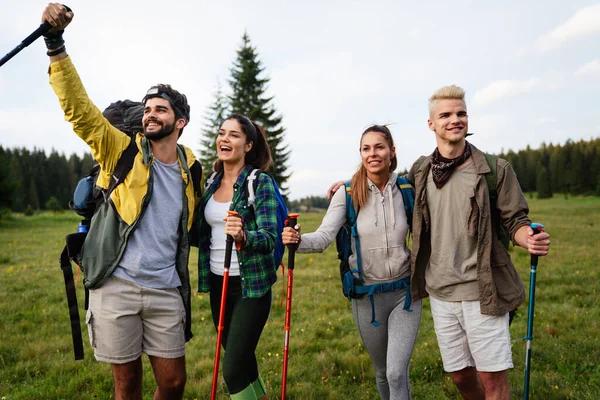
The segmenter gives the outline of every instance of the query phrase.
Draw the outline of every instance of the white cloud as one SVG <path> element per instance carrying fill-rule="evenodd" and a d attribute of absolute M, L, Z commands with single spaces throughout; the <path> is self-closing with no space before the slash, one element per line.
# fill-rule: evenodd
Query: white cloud
<path fill-rule="evenodd" d="M 545 51 L 550 51 L 562 46 L 570 41 L 600 32 L 600 4 L 595 4 L 583 8 L 576 12 L 575 15 L 562 24 L 557 27 L 553 30 L 539 37 L 536 43 L 540 50 Z"/>
<path fill-rule="evenodd" d="M 493 82 L 486 87 L 476 92 L 471 103 L 475 107 L 488 105 L 489 103 L 498 102 L 505 99 L 532 93 L 556 91 L 564 88 L 568 86 L 567 78 L 563 72 L 557 71 L 547 71 L 543 75 L 522 80 L 501 80 Z"/>
<path fill-rule="evenodd" d="M 501 99 L 515 96 L 530 92 L 540 85 L 540 78 L 531 78 L 526 80 L 502 80 L 494 82 L 484 88 L 477 91 L 473 98 L 473 104 L 476 106 L 482 106 Z"/>
<path fill-rule="evenodd" d="M 588 62 L 578 69 L 574 74 L 578 76 L 583 75 L 587 75 L 596 74 L 600 73 L 600 59 L 597 59 L 592 61 Z"/>

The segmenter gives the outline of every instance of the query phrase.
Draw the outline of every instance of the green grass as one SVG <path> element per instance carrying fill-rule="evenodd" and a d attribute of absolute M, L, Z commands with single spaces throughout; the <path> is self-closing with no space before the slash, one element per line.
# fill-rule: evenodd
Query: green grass
<path fill-rule="evenodd" d="M 95 361 L 87 340 L 85 361 L 74 361 L 62 275 L 57 261 L 66 235 L 75 231 L 78 221 L 76 216 L 67 213 L 60 215 L 42 214 L 27 218 L 19 215 L 0 223 L 0 399 L 112 399 L 112 382 L 110 366 Z M 538 268 L 531 382 L 531 396 L 537 399 L 600 399 L 599 279 L 600 241 L 600 198 L 585 197 L 565 199 L 560 196 L 549 200 L 529 200 L 532 219 L 545 224 L 551 235 L 551 255 L 540 259 Z M 335 250 L 332 246 L 323 254 L 297 255 L 295 276 L 287 392 L 290 399 L 377 399 L 372 366 L 354 326 L 348 301 L 342 297 Z M 411 384 L 414 399 L 459 399 L 457 391 L 442 367 L 429 309 L 429 302 L 425 300 L 422 321 L 411 364 Z M 215 340 L 206 294 L 196 294 L 193 298 L 193 331 L 195 336 L 188 344 L 187 360 L 188 378 L 185 399 L 208 399 L 210 391 Z M 273 309 L 257 351 L 261 369 L 272 399 L 280 398 L 284 311 L 280 304 L 284 280 L 281 275 L 274 289 Z M 525 352 L 524 342 L 519 340 L 526 334 L 527 307 L 526 303 L 521 306 L 512 327 L 514 368 L 509 374 L 513 399 L 522 398 Z M 511 249 L 512 257 L 528 289 L 529 283 L 529 256 L 523 249 Z M 144 398 L 151 398 L 155 384 L 148 361 L 144 356 Z M 305 233 L 315 229 L 323 214 L 303 214 L 300 218 Z M 196 285 L 195 249 L 191 258 L 192 286 Z M 225 388 L 220 384 L 219 398 L 227 398 Z M 83 289 L 78 289 L 79 301 L 83 305 Z"/>

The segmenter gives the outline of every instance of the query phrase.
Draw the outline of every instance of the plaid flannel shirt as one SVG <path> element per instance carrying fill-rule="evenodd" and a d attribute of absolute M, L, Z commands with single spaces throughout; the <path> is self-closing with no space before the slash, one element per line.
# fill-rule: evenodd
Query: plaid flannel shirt
<path fill-rule="evenodd" d="M 247 165 L 238 177 L 234 185 L 234 192 L 230 210 L 238 212 L 242 219 L 247 240 L 242 250 L 236 250 L 239 263 L 242 286 L 242 295 L 246 298 L 259 298 L 266 294 L 270 288 L 277 280 L 275 263 L 273 253 L 275 247 L 277 235 L 276 206 L 277 202 L 271 177 L 263 173 L 259 174 L 254 209 L 248 205 L 244 194 L 246 190 L 246 177 L 254 169 L 251 165 Z M 220 185 L 223 174 L 219 174 L 211 185 L 206 189 L 202 198 L 198 221 L 199 254 L 198 259 L 198 292 L 207 292 L 211 289 L 210 274 L 210 249 L 211 229 L 204 217 L 204 209 L 208 201 Z"/>

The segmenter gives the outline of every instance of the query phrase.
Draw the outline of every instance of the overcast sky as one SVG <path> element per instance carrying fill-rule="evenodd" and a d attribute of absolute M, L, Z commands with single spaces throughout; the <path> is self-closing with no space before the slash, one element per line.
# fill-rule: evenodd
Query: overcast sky
<path fill-rule="evenodd" d="M 540 146 L 541 142 L 563 144 L 567 140 L 588 140 L 600 135 L 600 3 L 580 0 L 462 1 L 240 1 L 68 0 L 76 16 L 65 34 L 67 48 L 93 101 L 103 110 L 110 102 L 126 98 L 140 100 L 147 89 L 155 83 L 169 83 L 188 96 L 192 118 L 180 141 L 198 153 L 203 116 L 213 99 L 218 81 L 226 88 L 230 69 L 245 30 L 249 34 L 270 79 L 269 93 L 286 129 L 286 142 L 290 147 L 290 199 L 323 194 L 331 182 L 350 177 L 360 161 L 358 150 L 360 135 L 369 124 L 389 124 L 397 144 L 400 170 L 409 166 L 419 155 L 431 153 L 435 146 L 434 134 L 427 128 L 427 99 L 438 87 L 454 83 L 466 89 L 472 143 L 489 152 Z M 44 41 L 38 40 L 0 69 L 0 146 L 23 147 L 83 154 L 88 146 L 71 132 L 48 81 Z M 0 29 L 0 57 L 12 49 L 38 26 L 46 1 L 22 0 L 3 5 Z"/>

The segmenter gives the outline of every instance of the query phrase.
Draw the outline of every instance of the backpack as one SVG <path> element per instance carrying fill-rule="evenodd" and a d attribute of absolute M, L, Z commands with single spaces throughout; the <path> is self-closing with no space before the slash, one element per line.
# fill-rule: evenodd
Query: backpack
<path fill-rule="evenodd" d="M 89 226 L 89 222 L 94 214 L 96 209 L 105 201 L 106 201 L 112 192 L 125 178 L 131 169 L 138 150 L 135 140 L 135 133 L 143 131 L 142 121 L 144 106 L 141 102 L 136 102 L 129 100 L 123 100 L 111 104 L 104 110 L 103 114 L 108 121 L 114 126 L 128 135 L 131 139 L 130 144 L 123 152 L 115 167 L 111 181 L 108 188 L 104 189 L 95 185 L 100 171 L 100 166 L 96 163 L 90 170 L 87 176 L 81 179 L 78 183 L 75 189 L 73 199 L 68 206 L 84 219 L 83 224 Z"/>
<path fill-rule="evenodd" d="M 273 252 L 276 268 L 283 264 L 282 262 L 285 250 L 285 246 L 282 240 L 282 234 L 285 224 L 285 222 L 288 217 L 288 211 L 285 202 L 278 186 L 274 178 L 265 172 L 259 169 L 254 169 L 246 176 L 244 195 L 248 205 L 256 212 L 255 206 L 256 194 L 258 183 L 258 177 L 261 173 L 265 173 L 271 178 L 273 185 L 277 204 L 276 207 L 277 233 L 276 244 Z M 205 188 L 208 188 L 213 182 L 218 173 L 215 170 L 207 180 Z"/>
<path fill-rule="evenodd" d="M 366 293 L 370 299 L 372 308 L 372 318 L 371 322 L 376 328 L 379 324 L 375 319 L 373 293 L 393 291 L 402 288 L 406 289 L 406 296 L 404 310 L 410 311 L 411 300 L 410 285 L 410 276 L 401 279 L 394 282 L 378 284 L 365 285 L 362 269 L 362 264 L 360 254 L 360 245 L 358 237 L 357 220 L 358 212 L 355 208 L 352 200 L 351 191 L 351 181 L 345 182 L 346 202 L 346 221 L 336 236 L 336 247 L 340 261 L 340 275 L 342 282 L 342 291 L 345 297 L 349 299 L 363 297 Z M 397 177 L 396 184 L 400 190 L 402 195 L 408 226 L 412 232 L 412 221 L 414 205 L 414 198 L 415 194 L 414 189 L 408 180 L 403 177 Z M 349 263 L 349 258 L 352 253 L 351 246 L 351 239 L 354 238 L 357 255 L 357 269 L 351 270 Z M 358 273 L 358 278 L 355 277 L 354 273 Z"/>
<path fill-rule="evenodd" d="M 72 270 L 71 261 L 75 262 L 81 270 L 80 262 L 82 249 L 92 217 L 101 204 L 106 202 L 114 189 L 123 182 L 133 166 L 134 160 L 138 152 L 135 135 L 143 130 L 142 121 L 144 106 L 141 102 L 136 102 L 129 100 L 123 100 L 111 104 L 104 110 L 103 115 L 114 126 L 128 135 L 131 139 L 129 144 L 122 154 L 117 162 L 108 188 L 104 189 L 96 185 L 97 179 L 101 169 L 97 163 L 92 167 L 87 175 L 79 181 L 75 189 L 73 199 L 69 204 L 70 208 L 85 219 L 79 224 L 78 232 L 66 236 L 66 244 L 60 256 L 60 263 L 63 273 L 71 324 L 71 330 L 76 361 L 84 358 L 83 344 L 77 300 L 75 282 Z M 196 161 L 189 169 L 195 192 L 200 194 L 201 190 L 202 169 L 200 162 Z M 89 291 L 85 287 L 85 311 L 89 308 Z M 185 156 L 185 150 L 178 144 L 181 153 Z"/>

